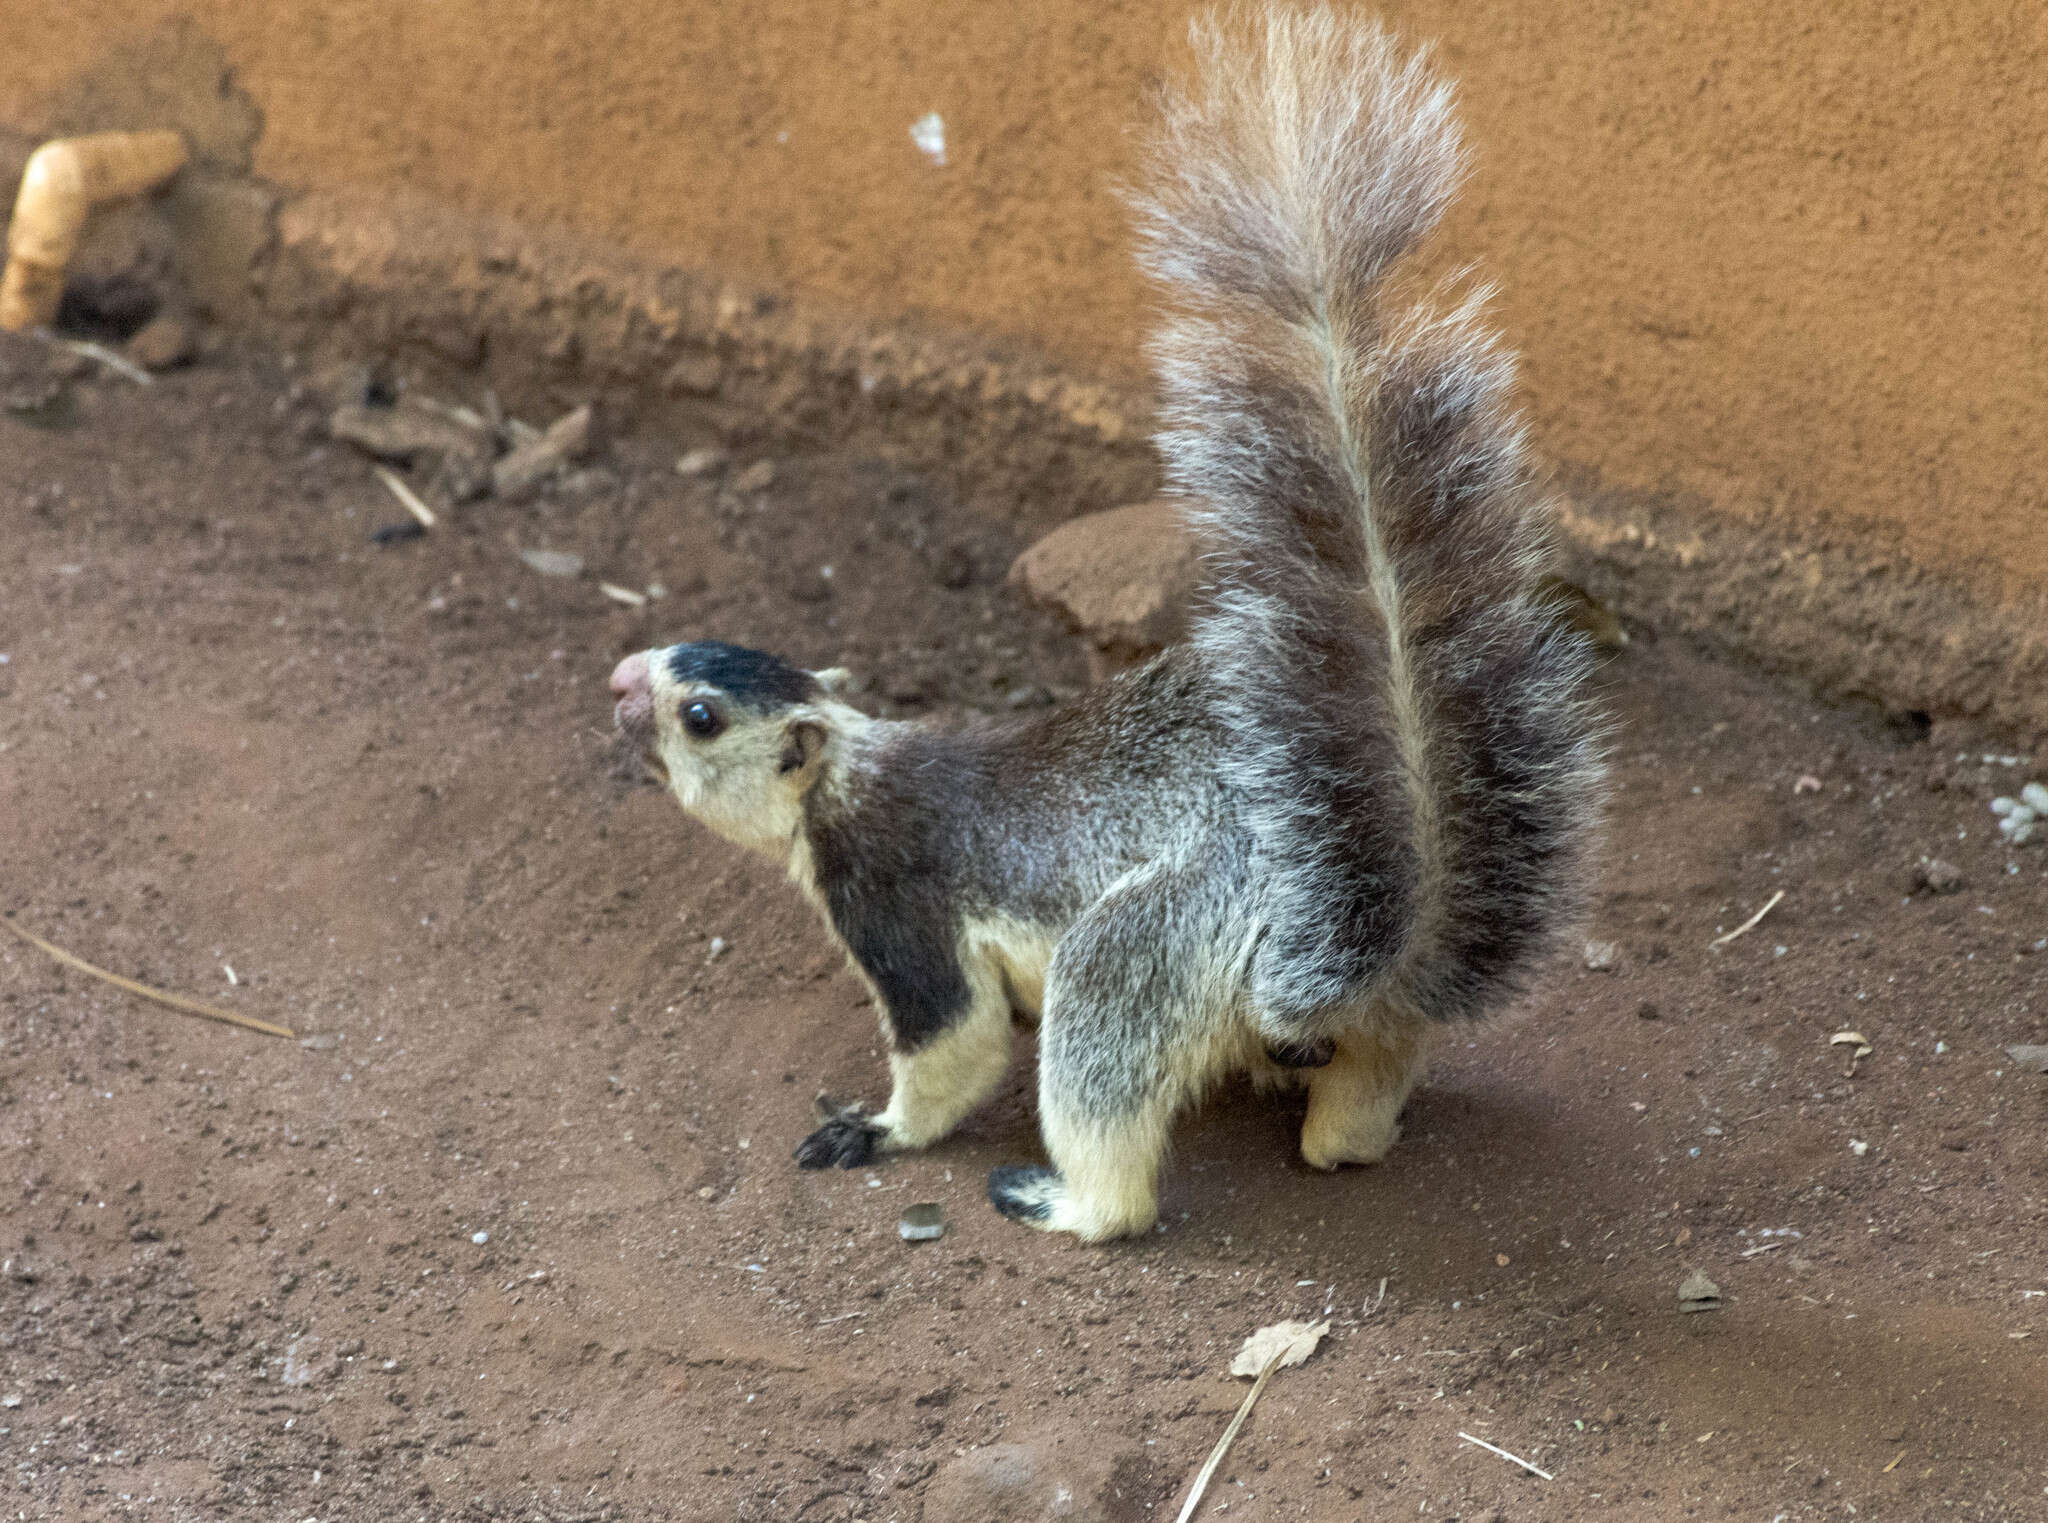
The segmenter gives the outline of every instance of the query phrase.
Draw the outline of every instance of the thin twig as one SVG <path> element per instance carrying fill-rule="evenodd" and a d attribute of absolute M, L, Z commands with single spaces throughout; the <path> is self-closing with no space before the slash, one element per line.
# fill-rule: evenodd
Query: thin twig
<path fill-rule="evenodd" d="M 1709 943 L 1710 948 L 1717 948 L 1727 944 L 1746 933 L 1760 923 L 1785 896 L 1786 891 L 1782 889 L 1774 893 L 1768 901 L 1750 918 L 1732 931 L 1716 938 Z"/>
<path fill-rule="evenodd" d="M 29 932 L 5 917 L 0 917 L 0 926 L 64 964 L 109 983 L 122 990 L 181 1011 L 287 1039 L 294 1038 L 296 1033 L 290 1029 L 155 988 L 100 968 Z"/>
<path fill-rule="evenodd" d="M 1175 1522 L 1188 1523 L 1199 1504 L 1214 1474 L 1269 1379 L 1279 1367 L 1284 1353 L 1284 1348 L 1269 1359 L 1194 1481 L 1190 1492 Z"/>
<path fill-rule="evenodd" d="M 436 526 L 436 516 L 421 498 L 399 477 L 383 466 L 374 466 L 373 471 L 399 501 L 424 528 L 431 529 Z"/>
<path fill-rule="evenodd" d="M 154 378 L 150 373 L 109 348 L 91 341 L 69 339 L 51 334 L 51 341 L 57 346 L 93 361 L 119 374 L 136 384 L 146 386 L 154 384 Z"/>
<path fill-rule="evenodd" d="M 646 594 L 607 582 L 601 582 L 598 587 L 601 593 L 612 600 L 631 607 L 642 607 L 648 602 Z"/>
<path fill-rule="evenodd" d="M 1532 1463 L 1476 1436 L 1460 1431 L 1459 1437 L 1517 1465 L 1548 1482 L 1556 1478 Z"/>

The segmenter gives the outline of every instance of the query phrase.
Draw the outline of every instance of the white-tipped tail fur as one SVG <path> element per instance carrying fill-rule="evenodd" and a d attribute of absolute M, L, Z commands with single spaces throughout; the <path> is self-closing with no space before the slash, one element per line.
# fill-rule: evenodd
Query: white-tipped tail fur
<path fill-rule="evenodd" d="M 1450 89 L 1376 24 L 1319 7 L 1231 13 L 1194 23 L 1194 79 L 1168 100 L 1139 207 L 1143 263 L 1173 310 L 1154 341 L 1167 422 L 1160 441 L 1171 485 L 1215 551 L 1219 593 L 1195 635 L 1232 726 L 1231 782 L 1247 804 L 1267 932 L 1253 967 L 1253 999 L 1272 1030 L 1341 1030 L 1365 999 L 1437 1019 L 1480 1013 L 1554 936 L 1576 905 L 1600 762 L 1580 692 L 1587 657 L 1537 599 L 1548 520 L 1508 398 L 1513 364 L 1481 323 L 1480 300 L 1399 306 L 1389 298 L 1389 274 L 1435 225 L 1464 172 Z"/>

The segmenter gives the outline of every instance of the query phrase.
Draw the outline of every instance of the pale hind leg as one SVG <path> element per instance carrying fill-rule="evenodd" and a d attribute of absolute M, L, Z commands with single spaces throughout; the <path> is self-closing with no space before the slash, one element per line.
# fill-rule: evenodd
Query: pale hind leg
<path fill-rule="evenodd" d="M 1039 1228 L 1097 1241 L 1145 1232 L 1157 1219 L 1157 1180 L 1174 1116 L 1230 1047 L 1229 1006 L 1219 999 L 1209 955 L 1215 944 L 1201 898 L 1205 882 L 1195 872 L 1153 866 L 1127 876 L 1071 928 L 1059 944 L 1048 972 L 1041 1038 L 1040 1101 L 1042 1130 L 1053 1167 L 997 1168 L 989 1178 L 990 1199 L 1002 1213 Z"/>
<path fill-rule="evenodd" d="M 1330 1062 L 1308 1071 L 1309 1103 L 1300 1141 L 1303 1159 L 1316 1168 L 1332 1169 L 1347 1163 L 1378 1163 L 1399 1136 L 1399 1117 L 1408 1096 L 1425 1071 L 1432 1032 L 1424 1022 L 1414 1020 L 1394 1022 L 1339 1037 Z"/>

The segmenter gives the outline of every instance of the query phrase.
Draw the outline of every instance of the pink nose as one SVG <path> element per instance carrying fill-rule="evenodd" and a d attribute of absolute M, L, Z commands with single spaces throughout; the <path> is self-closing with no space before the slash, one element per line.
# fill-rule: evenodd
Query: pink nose
<path fill-rule="evenodd" d="M 623 699 L 650 688 L 650 678 L 646 652 L 637 652 L 623 659 L 615 668 L 610 678 L 610 690 L 619 698 Z"/>
<path fill-rule="evenodd" d="M 620 731 L 642 746 L 652 746 L 655 730 L 650 669 L 646 652 L 639 652 L 624 658 L 610 676 L 610 690 L 616 695 L 615 722 Z"/>

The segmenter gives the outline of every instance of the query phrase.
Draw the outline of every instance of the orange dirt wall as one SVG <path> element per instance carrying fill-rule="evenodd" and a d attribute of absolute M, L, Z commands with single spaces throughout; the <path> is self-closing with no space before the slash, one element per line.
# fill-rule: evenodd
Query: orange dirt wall
<path fill-rule="evenodd" d="M 1504 321 L 1523 350 L 1539 439 L 1548 452 L 1626 490 L 1675 493 L 1726 514 L 1829 519 L 1858 536 L 2012 596 L 2048 576 L 2044 154 L 2048 154 L 2048 21 L 2040 10 L 1985 0 L 1889 7 L 1707 0 L 1417 3 L 1382 8 L 1410 36 L 1435 38 L 1462 87 L 1479 166 L 1448 243 L 1501 279 Z M 842 4 L 842 0 L 589 0 L 577 6 L 461 0 L 252 4 L 245 0 L 3 0 L 15 46 L 0 51 L 0 122 L 34 131 L 64 82 L 118 41 L 185 14 L 220 41 L 265 119 L 254 167 L 287 188 L 406 187 L 471 211 L 572 228 L 660 259 L 798 291 L 861 313 L 1023 337 L 1083 371 L 1130 374 L 1144 317 L 1113 181 L 1129 165 L 1146 82 L 1176 54 L 1184 7 L 1165 3 Z M 934 110 L 946 123 L 943 168 L 912 145 L 911 122 Z"/>

